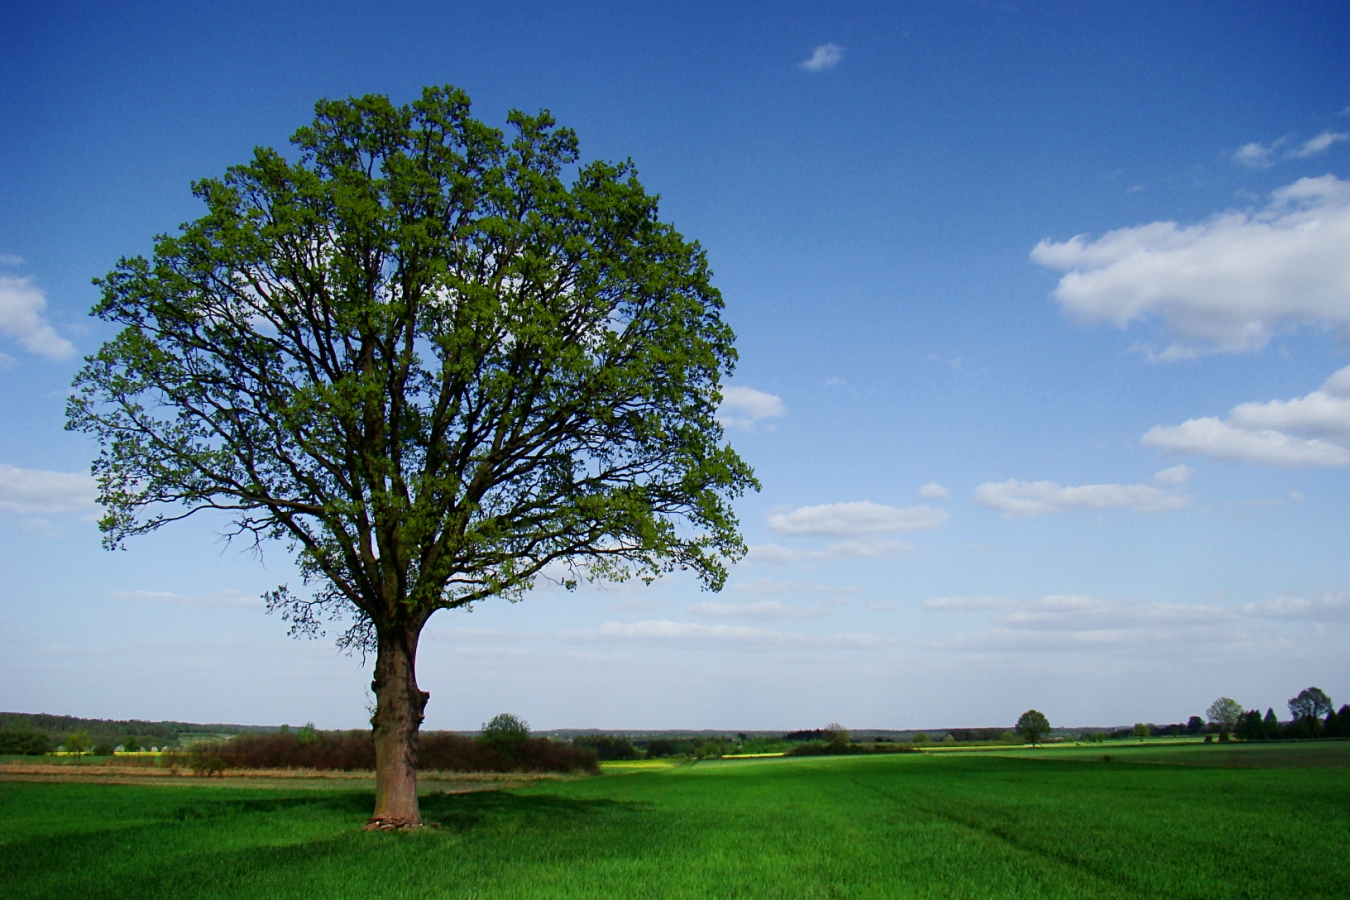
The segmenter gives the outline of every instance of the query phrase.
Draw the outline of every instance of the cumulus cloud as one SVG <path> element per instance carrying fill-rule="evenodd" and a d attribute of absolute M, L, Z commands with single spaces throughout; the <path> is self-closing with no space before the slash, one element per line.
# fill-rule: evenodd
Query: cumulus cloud
<path fill-rule="evenodd" d="M 1319 389 L 1301 398 L 1242 403 L 1233 408 L 1226 420 L 1215 417 L 1196 418 L 1175 426 L 1155 426 L 1142 436 L 1141 443 L 1170 453 L 1202 456 L 1223 461 L 1283 467 L 1339 467 L 1350 463 L 1350 365 L 1329 377 Z"/>
<path fill-rule="evenodd" d="M 1053 293 L 1064 312 L 1084 322 L 1107 322 L 1123 329 L 1136 321 L 1159 320 L 1175 340 L 1156 357 L 1171 361 L 1208 352 L 1237 352 L 1261 349 L 1277 331 L 1312 325 L 1350 329 L 1350 183 L 1329 175 L 1304 179 L 1274 192 L 1266 206 L 1258 211 L 1228 211 L 1191 226 L 1163 221 L 1112 231 L 1093 241 L 1083 234 L 1061 243 L 1043 240 L 1030 253 L 1039 265 L 1064 273 Z"/>
<path fill-rule="evenodd" d="M 816 73 L 830 69 L 836 66 L 842 61 L 844 48 L 832 43 L 826 43 L 815 48 L 811 57 L 799 63 L 799 68 L 809 72 Z"/>
<path fill-rule="evenodd" d="M 0 464 L 0 509 L 26 514 L 42 514 L 89 511 L 94 507 L 97 492 L 94 478 L 84 473 L 66 473 L 27 469 Z"/>
<path fill-rule="evenodd" d="M 950 518 L 945 511 L 925 505 L 901 508 L 877 504 L 867 501 L 858 501 L 802 507 L 787 513 L 772 514 L 767 522 L 770 530 L 780 534 L 802 536 L 833 536 L 846 537 L 932 529 L 945 524 Z"/>
<path fill-rule="evenodd" d="M 981 484 L 976 491 L 976 501 L 988 509 L 999 512 L 1007 519 L 1034 517 L 1060 512 L 1123 509 L 1144 513 L 1154 513 L 1172 511 L 1189 506 L 1195 498 L 1143 484 L 1104 484 L 1077 486 L 1063 486 L 1050 481 L 1026 482 L 1010 479 L 1005 482 Z"/>
<path fill-rule="evenodd" d="M 746 430 L 753 430 L 758 423 L 765 419 L 781 417 L 787 411 L 780 397 L 751 388 L 739 386 L 730 386 L 722 388 L 722 400 L 718 412 L 718 419 L 724 426 Z"/>
<path fill-rule="evenodd" d="M 45 318 L 46 302 L 45 294 L 27 278 L 0 276 L 0 332 L 14 340 L 30 352 L 54 360 L 67 359 L 76 353 L 74 346 L 58 334 Z"/>
<path fill-rule="evenodd" d="M 1243 605 L 1237 608 L 1242 615 L 1263 619 L 1288 620 L 1329 621 L 1350 618 L 1350 590 L 1342 589 L 1324 593 L 1311 599 L 1294 596 L 1283 596 L 1261 603 Z"/>
<path fill-rule="evenodd" d="M 937 500 L 947 499 L 950 495 L 950 491 L 936 482 L 931 482 L 922 486 L 919 491 L 919 496 L 924 499 Z"/>
<path fill-rule="evenodd" d="M 736 625 L 709 625 L 660 620 L 632 623 L 607 622 L 595 628 L 559 632 L 560 639 L 570 642 L 593 643 L 643 642 L 647 643 L 699 647 L 742 646 L 750 648 L 863 648 L 893 644 L 895 639 L 864 633 L 807 634 Z"/>

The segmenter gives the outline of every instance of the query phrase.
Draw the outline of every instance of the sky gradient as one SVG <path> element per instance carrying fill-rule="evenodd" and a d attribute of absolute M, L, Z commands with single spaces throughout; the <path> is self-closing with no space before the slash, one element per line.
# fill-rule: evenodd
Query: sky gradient
<path fill-rule="evenodd" d="M 0 201 L 0 709 L 100 717 L 362 726 L 369 670 L 325 641 L 292 641 L 258 597 L 296 575 L 281 546 L 256 557 L 219 539 L 223 523 L 202 518 L 105 552 L 99 544 L 86 438 L 63 431 L 65 398 L 80 361 L 112 333 L 86 314 L 98 295 L 90 281 L 202 211 L 188 187 L 307 125 L 316 99 L 378 92 L 408 103 L 429 83 L 465 88 L 480 119 L 502 127 L 508 109 L 548 110 L 579 135 L 583 159 L 632 159 L 667 220 L 706 248 L 741 354 L 723 409 L 728 438 L 764 484 L 737 507 L 751 552 L 720 594 L 701 593 L 690 578 L 562 592 L 541 588 L 523 602 L 436 614 L 420 649 L 419 682 L 432 694 L 425 727 L 467 729 L 507 710 L 540 727 L 723 728 L 1010 726 L 1030 706 L 1059 726 L 1184 721 L 1221 695 L 1286 716 L 1285 700 L 1311 684 L 1350 702 L 1350 574 L 1345 547 L 1350 475 L 1350 14 L 1344 4 L 1000 4 L 955 2 L 639 7 L 628 4 L 236 4 L 228 11 L 181 4 L 19 5 L 3 28 Z"/>

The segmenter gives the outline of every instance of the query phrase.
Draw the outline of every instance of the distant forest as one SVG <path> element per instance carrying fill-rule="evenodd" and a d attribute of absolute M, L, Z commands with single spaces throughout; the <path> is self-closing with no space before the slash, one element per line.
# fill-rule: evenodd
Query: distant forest
<path fill-rule="evenodd" d="M 90 719 L 60 715 L 0 712 L 0 732 L 16 733 L 33 733 L 45 735 L 54 747 L 60 745 L 69 735 L 82 730 L 89 736 L 91 744 L 121 745 L 130 737 L 134 737 L 142 746 L 175 747 L 192 742 L 193 736 L 202 739 L 244 733 L 263 733 L 276 730 L 272 727 L 229 724 L 204 724 L 168 721 Z"/>

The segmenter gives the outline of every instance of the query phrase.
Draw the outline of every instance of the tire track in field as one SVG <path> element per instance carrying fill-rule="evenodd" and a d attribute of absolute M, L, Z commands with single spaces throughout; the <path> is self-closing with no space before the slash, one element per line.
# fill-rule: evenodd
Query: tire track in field
<path fill-rule="evenodd" d="M 1149 888 L 1116 871 L 1073 856 L 1019 840 L 1019 835 L 991 823 L 966 818 L 930 803 L 923 803 L 915 793 L 902 798 L 876 785 L 850 778 L 850 783 L 879 795 L 897 806 L 906 806 L 974 832 L 993 838 L 1021 852 L 1057 863 L 1069 869 L 1089 875 L 1111 887 L 1124 891 L 1123 897 L 1135 897 L 1154 892 Z"/>

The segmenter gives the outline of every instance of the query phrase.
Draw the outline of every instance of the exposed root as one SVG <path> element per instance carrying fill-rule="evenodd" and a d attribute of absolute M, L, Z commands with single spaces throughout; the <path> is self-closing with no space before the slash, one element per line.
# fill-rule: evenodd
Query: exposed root
<path fill-rule="evenodd" d="M 435 822 L 426 822 L 398 817 L 372 817 L 366 823 L 363 830 L 370 831 L 396 831 L 409 830 L 426 827 L 439 828 L 441 823 Z"/>

